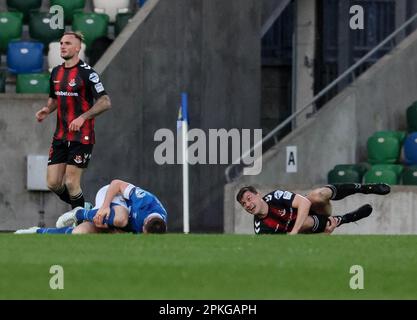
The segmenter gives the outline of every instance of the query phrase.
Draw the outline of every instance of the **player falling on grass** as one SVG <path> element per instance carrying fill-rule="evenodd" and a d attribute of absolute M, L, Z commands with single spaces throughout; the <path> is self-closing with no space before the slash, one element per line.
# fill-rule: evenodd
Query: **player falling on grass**
<path fill-rule="evenodd" d="M 57 228 L 42 228 L 34 227 L 27 229 L 17 230 L 16 234 L 28 234 L 32 233 L 45 234 L 74 234 L 97 233 L 119 233 L 123 232 L 140 233 L 165 233 L 167 229 L 167 212 L 156 196 L 149 192 L 124 181 L 120 180 L 113 180 L 110 185 L 102 187 L 97 193 L 94 208 L 90 210 L 78 207 L 60 216 L 56 224 Z"/>
<path fill-rule="evenodd" d="M 256 234 L 287 234 L 310 233 L 331 233 L 335 228 L 347 223 L 354 222 L 369 216 L 372 211 L 372 205 L 366 204 L 352 212 L 343 215 L 331 216 L 332 212 L 332 208 L 330 200 L 339 200 L 356 193 L 385 195 L 390 192 L 390 187 L 385 184 L 341 184 L 337 185 L 330 185 L 320 188 L 312 190 L 306 197 L 288 191 L 276 190 L 262 197 L 253 186 L 242 187 L 235 198 L 248 213 L 254 215 L 254 229 Z"/>

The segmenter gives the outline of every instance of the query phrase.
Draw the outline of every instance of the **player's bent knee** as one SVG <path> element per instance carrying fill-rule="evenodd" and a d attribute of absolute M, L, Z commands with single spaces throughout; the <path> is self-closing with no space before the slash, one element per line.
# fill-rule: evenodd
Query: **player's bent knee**
<path fill-rule="evenodd" d="M 67 178 L 65 182 L 65 184 L 67 188 L 71 195 L 73 192 L 77 193 L 81 190 L 80 183 L 80 182 L 74 179 L 69 179 Z"/>
<path fill-rule="evenodd" d="M 330 198 L 330 195 L 326 192 L 325 188 L 319 188 L 321 189 L 316 189 L 311 191 L 307 196 L 307 198 L 311 201 L 313 205 L 316 204 L 324 204 L 328 202 Z"/>
<path fill-rule="evenodd" d="M 57 191 L 61 189 L 61 183 L 59 182 L 53 181 L 53 182 L 51 181 L 47 181 L 47 186 L 49 190 L 53 192 Z"/>

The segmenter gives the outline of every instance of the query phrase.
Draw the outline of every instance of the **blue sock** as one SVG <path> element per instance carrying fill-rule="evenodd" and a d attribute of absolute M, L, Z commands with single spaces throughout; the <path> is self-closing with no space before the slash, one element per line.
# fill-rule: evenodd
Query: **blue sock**
<path fill-rule="evenodd" d="M 76 211 L 76 216 L 78 223 L 79 223 L 83 221 L 90 221 L 92 222 L 94 217 L 96 214 L 98 210 L 99 209 L 93 209 L 89 210 L 85 209 L 80 209 Z"/>
<path fill-rule="evenodd" d="M 93 222 L 93 218 L 94 218 L 98 210 L 99 209 L 93 209 L 89 210 L 85 209 L 79 209 L 76 213 L 76 217 L 78 221 L 78 222 L 85 221 L 89 221 Z M 111 206 L 110 210 L 110 214 L 107 220 L 107 218 L 103 219 L 103 224 L 106 224 L 110 226 L 114 226 L 115 211 Z"/>
<path fill-rule="evenodd" d="M 74 228 L 75 227 L 65 227 L 61 228 L 41 228 L 36 231 L 36 233 L 41 234 L 71 234 Z"/>

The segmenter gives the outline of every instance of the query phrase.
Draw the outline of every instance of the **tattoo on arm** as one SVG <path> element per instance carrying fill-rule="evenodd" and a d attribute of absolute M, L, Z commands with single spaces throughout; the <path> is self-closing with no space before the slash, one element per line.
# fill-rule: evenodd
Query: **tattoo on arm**
<path fill-rule="evenodd" d="M 57 108 L 57 100 L 52 98 L 49 98 L 47 102 L 47 106 L 46 107 L 50 110 L 47 112 L 51 113 L 54 112 Z"/>
<path fill-rule="evenodd" d="M 98 115 L 106 111 L 111 108 L 111 103 L 110 99 L 108 95 L 104 95 L 99 98 L 93 106 L 93 107 L 89 109 L 89 110 L 82 114 L 82 117 L 86 120 L 94 118 Z"/>

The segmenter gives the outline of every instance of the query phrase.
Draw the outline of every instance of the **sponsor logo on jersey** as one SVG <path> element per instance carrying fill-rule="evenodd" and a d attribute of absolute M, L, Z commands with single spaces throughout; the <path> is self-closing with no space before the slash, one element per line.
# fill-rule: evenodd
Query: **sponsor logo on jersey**
<path fill-rule="evenodd" d="M 89 80 L 93 82 L 94 83 L 98 83 L 100 81 L 99 78 L 98 74 L 96 73 L 91 73 L 89 76 Z"/>
<path fill-rule="evenodd" d="M 283 197 L 284 199 L 289 200 L 290 200 L 293 194 L 290 192 L 286 191 L 285 193 L 284 191 Z"/>
<path fill-rule="evenodd" d="M 279 200 L 282 196 L 284 193 L 283 191 L 277 190 L 276 192 L 275 190 L 274 197 Z"/>
<path fill-rule="evenodd" d="M 77 96 L 80 95 L 76 92 L 72 92 L 60 91 L 55 91 L 55 95 L 58 96 Z"/>
<path fill-rule="evenodd" d="M 105 90 L 104 89 L 104 88 L 101 82 L 99 83 L 98 83 L 94 86 L 97 93 L 99 93 Z"/>

